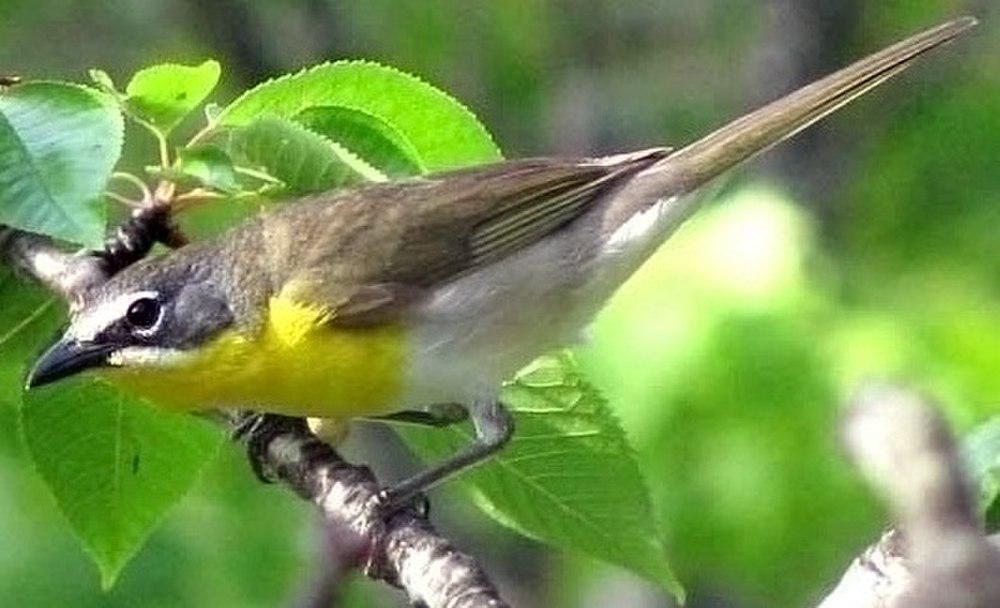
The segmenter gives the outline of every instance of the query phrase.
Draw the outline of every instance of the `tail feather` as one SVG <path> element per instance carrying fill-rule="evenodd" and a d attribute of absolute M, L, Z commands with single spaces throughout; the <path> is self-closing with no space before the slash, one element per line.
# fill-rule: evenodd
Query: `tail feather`
<path fill-rule="evenodd" d="M 700 189 L 715 177 L 784 140 L 847 104 L 908 67 L 921 55 L 953 39 L 978 23 L 973 17 L 964 17 L 921 32 L 800 89 L 736 120 L 659 160 L 639 172 L 609 200 L 601 215 L 600 233 L 605 235 L 603 260 L 614 259 L 615 276 L 623 280 L 707 198 Z"/>
<path fill-rule="evenodd" d="M 764 151 L 839 109 L 907 68 L 921 55 L 952 40 L 977 24 L 974 17 L 963 17 L 921 32 L 800 89 L 734 121 L 672 154 L 662 165 L 676 182 L 671 194 L 689 192 L 736 165 Z"/>

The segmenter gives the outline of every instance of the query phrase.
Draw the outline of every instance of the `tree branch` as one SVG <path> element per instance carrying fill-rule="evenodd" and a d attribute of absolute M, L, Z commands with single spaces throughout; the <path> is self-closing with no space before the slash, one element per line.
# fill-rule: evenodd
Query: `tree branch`
<path fill-rule="evenodd" d="M 853 562 L 834 591 L 822 601 L 820 608 L 987 608 L 1000 605 L 1000 537 L 986 537 L 980 525 L 971 490 L 966 482 L 955 442 L 943 419 L 928 403 L 915 394 L 893 386 L 871 385 L 857 394 L 848 413 L 845 428 L 845 440 L 858 468 L 886 497 L 900 527 L 890 530 Z"/>
<path fill-rule="evenodd" d="M 48 238 L 41 236 L 5 228 L 0 225 L 0 258 L 10 263 L 14 269 L 38 282 L 67 301 L 71 307 L 78 306 L 87 292 L 94 287 L 106 281 L 108 277 L 99 258 L 87 255 L 71 255 L 60 249 Z"/>
<path fill-rule="evenodd" d="M 278 478 L 304 499 L 316 504 L 339 538 L 350 539 L 343 545 L 358 547 L 359 552 L 337 561 L 363 564 L 366 575 L 403 588 L 413 603 L 436 607 L 461 608 L 506 606 L 481 568 L 472 558 L 458 551 L 449 541 L 438 535 L 425 516 L 410 507 L 384 517 L 379 509 L 379 484 L 368 468 L 348 464 L 328 445 L 311 433 L 303 419 L 273 416 L 267 429 L 250 438 L 254 452 L 261 455 L 268 473 Z"/>
<path fill-rule="evenodd" d="M 303 498 L 317 505 L 338 552 L 330 561 L 338 571 L 331 576 L 336 582 L 347 569 L 360 566 L 367 576 L 402 588 L 413 604 L 433 608 L 506 607 L 504 602 L 478 563 L 437 533 L 425 515 L 410 508 L 387 515 L 380 511 L 377 496 L 381 486 L 367 468 L 344 462 L 334 450 L 310 432 L 304 419 L 275 417 L 276 423 L 267 425 L 260 433 L 250 432 L 247 438 L 267 472 Z M 4 260 L 67 300 L 71 306 L 80 306 L 87 292 L 105 282 L 114 272 L 147 253 L 154 240 L 166 237 L 170 232 L 156 233 L 157 221 L 167 222 L 167 214 L 157 214 L 160 219 L 145 227 L 146 235 L 136 235 L 125 226 L 102 253 L 66 253 L 45 237 L 0 227 L 0 261 Z"/>

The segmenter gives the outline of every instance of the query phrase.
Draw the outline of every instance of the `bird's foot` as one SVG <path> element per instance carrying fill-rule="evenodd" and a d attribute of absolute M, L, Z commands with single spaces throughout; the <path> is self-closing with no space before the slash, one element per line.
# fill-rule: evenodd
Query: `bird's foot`
<path fill-rule="evenodd" d="M 233 441 L 245 441 L 248 461 L 252 470 L 259 481 L 269 484 L 275 482 L 274 477 L 270 474 L 266 465 L 268 447 L 277 435 L 290 431 L 294 425 L 303 425 L 303 420 L 285 416 L 252 412 L 241 412 L 237 418 L 231 436 Z"/>
<path fill-rule="evenodd" d="M 383 519 L 387 519 L 396 513 L 406 508 L 413 508 L 421 518 L 425 519 L 429 518 L 431 510 L 431 504 L 427 495 L 422 492 L 411 494 L 402 495 L 394 491 L 394 487 L 390 486 L 381 489 L 376 495 L 374 508 L 379 512 Z"/>

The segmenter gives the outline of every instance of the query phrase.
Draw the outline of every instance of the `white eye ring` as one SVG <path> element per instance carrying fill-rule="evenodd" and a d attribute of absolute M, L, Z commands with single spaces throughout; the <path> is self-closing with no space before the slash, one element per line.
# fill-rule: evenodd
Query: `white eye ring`
<path fill-rule="evenodd" d="M 160 294 L 156 291 L 150 290 L 119 295 L 90 309 L 80 312 L 70 325 L 70 337 L 83 341 L 90 341 L 113 326 L 123 323 L 129 307 L 136 301 L 143 298 L 149 298 L 162 301 Z M 146 337 L 157 331 L 162 319 L 162 312 L 161 319 L 148 329 L 144 330 L 135 330 L 137 334 Z"/>
<path fill-rule="evenodd" d="M 161 305 L 157 300 L 149 298 L 140 298 L 132 303 L 126 311 L 126 320 L 134 327 L 140 329 L 148 329 L 154 326 L 159 319 L 161 312 Z"/>

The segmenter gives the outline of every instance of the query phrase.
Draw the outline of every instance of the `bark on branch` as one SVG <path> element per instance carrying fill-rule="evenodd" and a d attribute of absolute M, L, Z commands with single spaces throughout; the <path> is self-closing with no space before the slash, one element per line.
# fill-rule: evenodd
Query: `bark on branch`
<path fill-rule="evenodd" d="M 940 414 L 920 397 L 899 387 L 873 384 L 857 394 L 848 413 L 845 428 L 845 440 L 855 462 L 873 486 L 885 495 L 898 524 L 854 561 L 834 591 L 822 601 L 819 608 L 989 608 L 1000 606 L 1000 539 L 984 535 L 971 491 L 966 481 L 954 440 Z"/>
<path fill-rule="evenodd" d="M 257 433 L 251 433 L 247 438 L 261 458 L 261 463 L 268 473 L 299 495 L 317 506 L 339 551 L 338 559 L 329 560 L 340 570 L 361 567 L 367 576 L 402 588 L 413 604 L 433 608 L 502 607 L 506 605 L 478 563 L 436 532 L 425 515 L 410 507 L 387 516 L 379 508 L 377 498 L 380 484 L 366 467 L 355 466 L 343 461 L 334 450 L 310 432 L 304 419 L 282 418 Z M 135 234 L 127 230 L 127 225 L 102 253 L 67 254 L 45 237 L 0 227 L 0 262 L 5 261 L 76 306 L 82 302 L 86 292 L 107 280 L 122 264 L 122 254 L 133 261 L 146 253 L 152 242 L 136 246 Z M 126 244 L 121 241 L 130 235 L 133 239 Z"/>

